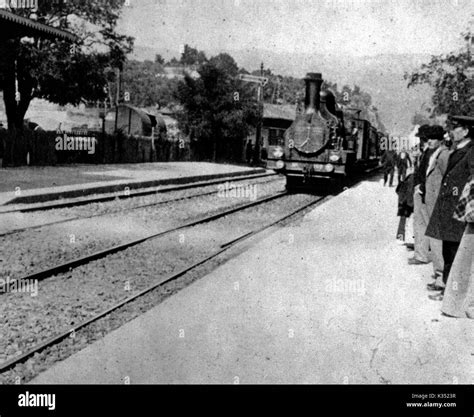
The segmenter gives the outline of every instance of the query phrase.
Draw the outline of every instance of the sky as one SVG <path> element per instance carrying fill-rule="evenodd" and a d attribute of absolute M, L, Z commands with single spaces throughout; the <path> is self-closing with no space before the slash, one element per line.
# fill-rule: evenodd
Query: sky
<path fill-rule="evenodd" d="M 186 43 L 205 51 L 230 51 L 238 49 L 268 49 L 278 52 L 337 54 L 356 56 L 367 56 L 390 53 L 421 53 L 438 54 L 461 48 L 460 32 L 466 28 L 474 11 L 474 0 L 272 0 L 127 0 L 118 29 L 136 38 L 136 45 L 156 48 L 164 52 L 165 58 L 178 57 L 182 46 Z"/>

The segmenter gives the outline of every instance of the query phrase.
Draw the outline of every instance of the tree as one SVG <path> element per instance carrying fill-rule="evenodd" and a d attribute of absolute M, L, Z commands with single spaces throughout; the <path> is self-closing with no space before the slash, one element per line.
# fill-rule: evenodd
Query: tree
<path fill-rule="evenodd" d="M 468 49 L 441 55 L 432 56 L 430 62 L 422 65 L 419 69 L 411 73 L 405 73 L 405 79 L 409 81 L 407 87 L 410 88 L 420 84 L 428 84 L 433 88 L 434 92 L 432 99 L 433 108 L 431 113 L 436 116 L 447 114 L 456 114 L 465 115 L 472 114 L 474 110 L 474 83 L 470 72 L 473 66 L 471 58 L 470 47 L 473 38 L 472 21 L 471 27 L 461 34 L 464 40 L 468 42 Z"/>
<path fill-rule="evenodd" d="M 213 66 L 218 70 L 224 73 L 229 77 L 237 77 L 239 70 L 238 66 L 232 56 L 226 53 L 222 53 L 214 57 L 209 60 L 209 64 Z"/>
<path fill-rule="evenodd" d="M 163 57 L 159 54 L 156 54 L 155 57 L 155 63 L 157 63 L 161 65 L 164 65 L 165 62 Z"/>
<path fill-rule="evenodd" d="M 175 66 L 177 66 L 181 63 L 174 57 L 164 65 Z"/>
<path fill-rule="evenodd" d="M 227 54 L 221 54 L 211 58 L 198 68 L 199 78 L 195 79 L 188 76 L 179 84 L 177 95 L 183 106 L 183 111 L 179 116 L 179 121 L 182 128 L 203 151 L 205 157 L 215 161 L 223 155 L 236 159 L 240 158 L 244 139 L 250 132 L 250 128 L 256 125 L 261 115 L 252 90 L 247 85 L 236 78 L 238 71 L 237 65 L 231 56 Z"/>
<path fill-rule="evenodd" d="M 163 107 L 172 104 L 176 101 L 176 90 L 178 83 L 178 79 L 169 79 L 162 76 L 162 65 L 156 62 L 146 61 L 142 62 L 134 60 L 126 61 L 123 72 L 122 83 L 122 92 L 128 92 L 131 104 L 140 107 L 147 107 L 156 106 Z"/>
<path fill-rule="evenodd" d="M 26 9 L 14 9 L 14 12 L 52 26 L 72 32 L 78 36 L 77 44 L 71 44 L 65 41 L 45 39 L 40 37 L 7 40 L 0 45 L 0 51 L 2 58 L 0 62 L 0 87 L 3 91 L 9 131 L 22 130 L 24 116 L 33 97 L 43 98 L 62 105 L 70 103 L 77 105 L 82 101 L 103 99 L 106 95 L 104 88 L 107 84 L 106 67 L 121 67 L 128 53 L 132 50 L 133 38 L 118 34 L 115 29 L 125 0 L 91 0 L 89 1 L 64 1 L 40 2 L 36 12 Z M 19 98 L 16 94 L 16 79 L 18 84 Z"/>
<path fill-rule="evenodd" d="M 282 104 L 296 104 L 297 100 L 303 98 L 305 90 L 304 85 L 304 81 L 290 76 L 284 76 L 272 73 L 271 69 L 264 69 L 263 76 L 267 77 L 269 80 L 268 84 L 264 87 L 264 101 L 272 103 L 278 102 Z M 252 74 L 260 76 L 260 70 L 252 71 Z"/>
<path fill-rule="evenodd" d="M 196 65 L 200 65 L 206 62 L 207 60 L 205 53 L 189 46 L 190 45 L 186 44 L 183 51 L 179 62 L 183 65 L 186 66 Z"/>

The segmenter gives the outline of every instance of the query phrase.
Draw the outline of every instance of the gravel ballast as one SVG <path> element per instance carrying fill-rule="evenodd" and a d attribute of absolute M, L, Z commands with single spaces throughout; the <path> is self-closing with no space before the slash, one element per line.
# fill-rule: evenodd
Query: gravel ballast
<path fill-rule="evenodd" d="M 233 214 L 213 222 L 178 231 L 164 237 L 135 246 L 39 283 L 37 297 L 27 293 L 2 294 L 3 302 L 0 307 L 0 313 L 4 319 L 1 326 L 0 363 L 13 358 L 52 336 L 68 329 L 147 287 L 163 277 L 182 269 L 219 249 L 221 245 L 245 233 L 256 229 L 281 217 L 316 197 L 306 195 L 289 195 L 274 201 Z M 113 320 L 105 319 L 80 331 L 72 338 L 61 343 L 61 347 L 53 347 L 0 376 L 0 382 L 13 383 L 19 378 L 25 382 L 57 360 L 65 357 L 116 327 L 155 305 L 186 282 L 195 278 L 197 272 L 190 272 L 173 283 L 169 283 L 113 314 Z M 214 261 L 203 269 L 210 268 Z"/>
<path fill-rule="evenodd" d="M 68 217 L 82 215 L 89 215 L 100 212 L 104 216 L 88 218 L 39 228 L 0 237 L 0 245 L 2 255 L 0 259 L 0 279 L 15 279 L 110 247 L 136 239 L 167 230 L 189 221 L 238 205 L 252 201 L 253 195 L 249 198 L 235 198 L 221 193 L 201 196 L 147 207 L 117 212 L 120 209 L 126 209 L 142 204 L 157 202 L 157 198 L 168 199 L 160 195 L 149 196 L 135 199 L 114 201 L 109 203 L 55 210 L 55 217 L 61 216 Z M 273 194 L 283 190 L 284 181 L 267 181 L 234 183 L 237 185 L 248 184 L 258 198 Z M 199 189 L 200 193 L 216 189 L 217 185 L 207 190 Z M 173 194 L 173 199 L 187 195 Z M 22 216 L 39 216 L 37 212 Z M 117 211 L 107 214 L 111 210 Z"/>

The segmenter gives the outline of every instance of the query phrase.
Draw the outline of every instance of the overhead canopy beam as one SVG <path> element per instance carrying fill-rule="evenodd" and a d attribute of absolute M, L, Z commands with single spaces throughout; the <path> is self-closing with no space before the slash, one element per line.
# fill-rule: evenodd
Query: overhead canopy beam
<path fill-rule="evenodd" d="M 44 38 L 68 40 L 68 41 L 73 42 L 77 41 L 78 37 L 72 33 L 49 26 L 28 18 L 20 16 L 5 10 L 0 10 L 0 23 L 2 30 L 0 34 L 0 39 L 3 40 L 19 37 L 34 37 L 39 36 Z"/>

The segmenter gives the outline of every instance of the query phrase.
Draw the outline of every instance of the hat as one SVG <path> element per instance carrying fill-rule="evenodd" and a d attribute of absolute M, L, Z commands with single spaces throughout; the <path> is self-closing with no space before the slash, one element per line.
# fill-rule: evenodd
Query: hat
<path fill-rule="evenodd" d="M 422 125 L 418 128 L 418 132 L 415 135 L 415 136 L 420 137 L 425 137 L 426 135 L 426 131 L 430 126 L 426 124 Z"/>
<path fill-rule="evenodd" d="M 455 116 L 451 116 L 449 120 L 454 126 L 474 127 L 474 117 L 469 116 L 465 116 L 457 115 Z"/>
<path fill-rule="evenodd" d="M 440 125 L 433 125 L 431 126 L 430 126 L 426 129 L 425 136 L 429 139 L 443 140 L 445 131 L 444 130 Z"/>

